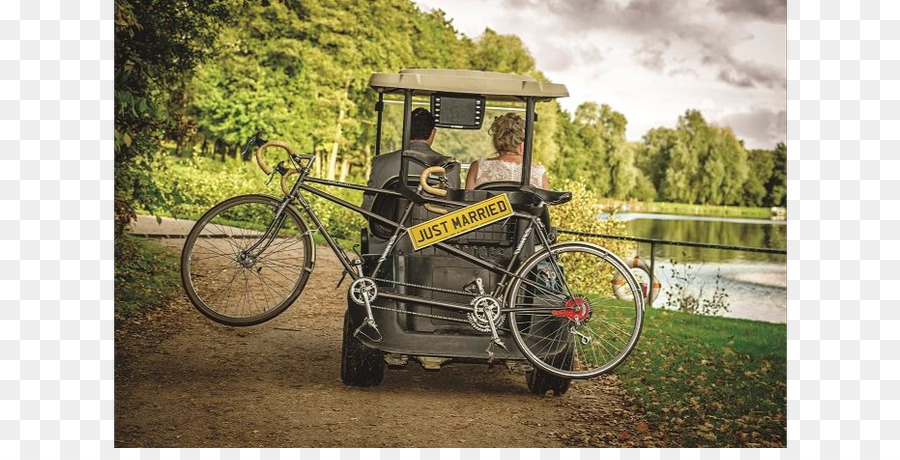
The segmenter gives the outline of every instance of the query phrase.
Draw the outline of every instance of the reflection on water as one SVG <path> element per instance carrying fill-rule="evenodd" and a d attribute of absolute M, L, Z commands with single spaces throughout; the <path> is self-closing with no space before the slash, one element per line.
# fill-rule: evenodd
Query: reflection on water
<path fill-rule="evenodd" d="M 623 214 L 616 217 L 625 221 L 628 235 L 640 237 L 677 241 L 715 244 L 733 246 L 779 249 L 784 250 L 786 246 L 787 226 L 784 221 L 771 221 L 752 219 L 719 218 L 645 214 Z M 728 251 L 666 245 L 661 245 L 656 248 L 656 257 L 676 258 L 681 261 L 722 262 L 736 260 L 785 262 L 785 256 L 738 251 Z M 643 251 L 649 254 L 649 244 Z"/>
<path fill-rule="evenodd" d="M 702 290 L 704 299 L 711 295 L 715 288 L 716 278 L 729 295 L 730 311 L 723 316 L 735 317 L 782 323 L 786 322 L 786 255 L 665 245 L 655 245 L 655 271 L 662 284 L 662 291 L 654 306 L 665 306 L 667 286 L 671 290 L 673 259 L 682 267 L 690 263 L 693 280 L 690 289 L 696 294 Z M 734 246 L 779 249 L 784 250 L 786 246 L 787 226 L 784 221 L 771 221 L 751 219 L 717 218 L 646 214 L 619 214 L 617 218 L 626 222 L 627 235 L 671 241 L 707 243 Z M 650 264 L 650 245 L 641 243 L 637 253 Z"/>

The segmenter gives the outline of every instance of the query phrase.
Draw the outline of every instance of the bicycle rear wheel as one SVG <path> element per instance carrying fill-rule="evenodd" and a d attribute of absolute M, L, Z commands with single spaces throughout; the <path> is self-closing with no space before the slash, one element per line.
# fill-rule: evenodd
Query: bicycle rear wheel
<path fill-rule="evenodd" d="M 231 326 L 248 326 L 268 321 L 286 310 L 301 293 L 313 268 L 314 244 L 306 225 L 292 206 L 285 207 L 282 223 L 272 238 L 264 238 L 267 228 L 273 221 L 281 201 L 272 197 L 261 195 L 243 195 L 223 201 L 208 211 L 195 225 L 189 234 L 182 252 L 181 273 L 185 291 L 195 307 L 212 320 Z"/>
<path fill-rule="evenodd" d="M 643 311 L 643 297 L 637 282 L 624 262 L 606 249 L 589 243 L 569 242 L 556 245 L 533 256 L 524 262 L 510 288 L 508 300 L 511 332 L 521 351 L 534 366 L 556 376 L 568 378 L 590 378 L 608 372 L 623 362 L 636 345 L 642 327 Z M 631 296 L 625 301 L 613 294 L 610 280 L 617 276 L 622 277 Z M 571 360 L 559 359 L 567 353 L 573 354 Z"/>

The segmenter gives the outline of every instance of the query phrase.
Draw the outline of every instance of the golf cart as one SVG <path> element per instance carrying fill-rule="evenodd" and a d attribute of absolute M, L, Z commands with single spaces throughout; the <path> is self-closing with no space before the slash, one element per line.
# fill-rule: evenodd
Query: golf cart
<path fill-rule="evenodd" d="M 344 319 L 341 374 L 344 384 L 356 386 L 375 386 L 381 383 L 386 367 L 404 367 L 411 359 L 419 362 L 425 369 L 436 370 L 450 363 L 501 364 L 509 360 L 522 362 L 529 390 L 539 395 L 551 391 L 558 395 L 568 390 L 569 380 L 532 367 L 503 323 L 493 324 L 488 315 L 440 308 L 440 302 L 470 303 L 473 294 L 495 291 L 502 275 L 457 255 L 459 251 L 510 269 L 517 255 L 525 259 L 542 246 L 537 237 L 516 218 L 498 221 L 443 241 L 452 248 L 432 246 L 417 250 L 411 238 L 402 237 L 393 242 L 394 230 L 370 218 L 369 225 L 361 230 L 360 243 L 363 274 L 382 264 L 375 278 L 380 288 L 426 300 L 418 301 L 378 297 L 368 307 L 348 293 L 348 309 Z M 552 236 L 545 203 L 534 203 L 522 189 L 534 189 L 530 175 L 535 134 L 536 104 L 569 95 L 565 85 L 537 81 L 534 77 L 480 71 L 408 69 L 395 74 L 377 73 L 370 78 L 369 86 L 378 93 L 375 155 L 384 152 L 383 144 L 393 142 L 393 149 L 409 151 L 412 106 L 427 104 L 440 131 L 433 148 L 446 155 L 441 139 L 455 140 L 453 146 L 466 145 L 479 149 L 482 157 L 489 154 L 490 140 L 483 123 L 504 112 L 520 111 L 526 123 L 522 171 L 520 181 L 485 183 L 473 190 L 447 190 L 449 200 L 475 204 L 504 193 L 515 206 L 540 217 Z M 369 193 L 373 200 L 372 212 L 399 223 L 409 211 L 409 228 L 441 216 L 446 211 L 418 202 L 410 191 L 421 185 L 421 176 L 409 171 L 435 165 L 435 160 L 404 154 L 395 178 L 381 187 L 398 193 Z M 385 139 L 385 110 L 402 109 L 393 119 L 402 119 L 402 130 L 394 132 L 394 139 Z M 492 347 L 487 334 L 495 326 L 505 348 Z M 374 317 L 378 332 L 365 332 L 366 319 Z M 571 369 L 572 353 L 563 349 L 558 355 Z M 461 168 L 460 162 L 443 162 L 445 169 Z"/>

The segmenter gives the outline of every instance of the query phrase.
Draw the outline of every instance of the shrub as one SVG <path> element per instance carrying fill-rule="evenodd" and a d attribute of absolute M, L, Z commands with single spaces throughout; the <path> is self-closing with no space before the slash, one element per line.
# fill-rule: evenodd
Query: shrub
<path fill-rule="evenodd" d="M 572 192 L 573 198 L 569 203 L 551 208 L 551 214 L 553 225 L 561 229 L 589 233 L 612 235 L 622 235 L 625 231 L 625 224 L 613 217 L 606 220 L 599 220 L 597 214 L 601 214 L 602 198 L 594 192 L 588 190 L 583 183 L 563 180 L 555 188 Z M 611 265 L 603 263 L 598 274 L 598 267 L 577 266 L 573 267 L 563 265 L 568 276 L 575 276 L 574 281 L 581 285 L 590 285 L 594 287 L 594 292 L 607 296 L 611 295 L 612 281 L 614 274 Z M 635 243 L 628 241 L 559 233 L 559 241 L 586 241 L 602 246 L 623 258 L 635 250 Z"/>
<path fill-rule="evenodd" d="M 152 178 L 159 189 L 168 191 L 165 205 L 162 210 L 141 209 L 145 212 L 156 211 L 161 214 L 183 219 L 197 219 L 215 204 L 233 196 L 254 193 L 266 194 L 278 197 L 284 196 L 277 178 L 267 184 L 268 179 L 255 163 L 229 158 L 223 161 L 199 157 L 191 159 L 165 157 L 154 163 L 155 173 Z M 315 212 L 333 237 L 339 239 L 354 239 L 365 222 L 359 214 L 323 199 L 307 195 Z M 325 191 L 354 204 L 362 203 L 362 192 L 334 187 L 330 187 Z"/>

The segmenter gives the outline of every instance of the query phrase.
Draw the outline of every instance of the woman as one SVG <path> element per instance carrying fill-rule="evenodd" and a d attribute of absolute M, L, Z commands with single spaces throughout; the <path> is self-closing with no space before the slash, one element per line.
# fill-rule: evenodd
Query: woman
<path fill-rule="evenodd" d="M 522 157 L 524 149 L 525 123 L 523 119 L 514 113 L 509 113 L 496 117 L 489 130 L 497 156 L 492 158 L 476 161 L 471 164 L 466 180 L 466 189 L 470 190 L 481 184 L 488 182 L 511 181 L 520 182 L 522 173 Z M 549 189 L 549 185 L 546 170 L 542 165 L 531 163 L 531 185 L 545 189 Z"/>

